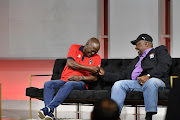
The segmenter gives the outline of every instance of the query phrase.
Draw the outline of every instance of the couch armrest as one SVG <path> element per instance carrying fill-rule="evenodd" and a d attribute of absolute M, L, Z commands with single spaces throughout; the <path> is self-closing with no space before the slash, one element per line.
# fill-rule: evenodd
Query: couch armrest
<path fill-rule="evenodd" d="M 31 79 L 32 77 L 43 76 L 52 76 L 52 74 L 48 74 L 44 75 L 30 75 L 29 84 L 31 88 Z"/>
<path fill-rule="evenodd" d="M 173 80 L 174 78 L 178 78 L 180 76 L 170 76 L 170 84 L 172 89 L 173 85 Z"/>

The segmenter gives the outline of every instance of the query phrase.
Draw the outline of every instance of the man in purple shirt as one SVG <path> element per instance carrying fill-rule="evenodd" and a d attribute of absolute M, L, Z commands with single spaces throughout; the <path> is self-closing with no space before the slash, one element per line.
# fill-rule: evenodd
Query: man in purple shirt
<path fill-rule="evenodd" d="M 136 80 L 138 76 L 142 73 L 143 69 L 141 66 L 141 62 L 143 59 L 149 52 L 152 48 L 149 48 L 145 50 L 142 55 L 139 55 L 140 59 L 136 65 L 135 64 L 135 68 L 132 73 L 132 80 Z"/>
<path fill-rule="evenodd" d="M 137 50 L 138 54 L 138 56 L 133 60 L 125 71 L 118 73 L 113 73 L 104 71 L 101 67 L 99 74 L 104 76 L 103 79 L 105 81 L 116 81 L 113 86 L 112 89 L 111 94 L 111 98 L 115 101 L 116 101 L 120 109 L 120 114 L 123 107 L 124 101 L 126 97 L 127 92 L 136 91 L 138 91 L 143 92 L 146 115 L 145 119 L 148 120 L 152 120 L 152 115 L 157 113 L 158 91 L 164 89 L 169 86 L 169 78 L 168 74 L 170 67 L 172 64 L 172 60 L 168 52 L 166 47 L 162 45 L 158 47 L 154 48 L 153 49 L 152 37 L 147 34 L 140 34 L 137 39 L 130 42 L 134 45 L 136 45 L 135 49 Z"/>

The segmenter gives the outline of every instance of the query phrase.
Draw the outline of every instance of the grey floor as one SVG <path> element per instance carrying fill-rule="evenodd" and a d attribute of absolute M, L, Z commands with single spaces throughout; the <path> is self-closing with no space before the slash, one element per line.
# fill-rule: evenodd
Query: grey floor
<path fill-rule="evenodd" d="M 5 100 L 7 101 L 2 101 L 2 120 L 40 120 L 37 114 L 38 110 L 44 106 L 44 103 L 39 101 L 33 101 L 32 104 L 32 119 L 30 119 L 29 114 L 29 102 L 27 101 L 15 101 Z M 62 105 L 58 107 L 57 112 L 57 120 L 77 120 L 76 117 L 76 106 L 68 105 Z M 131 107 L 124 107 L 121 116 L 121 120 L 135 120 L 135 114 L 134 116 L 135 108 Z M 86 106 L 82 105 L 81 108 L 81 113 L 80 118 L 82 118 L 78 120 L 90 120 L 90 116 L 92 109 L 93 111 L 93 106 Z M 158 114 L 153 116 L 153 120 L 164 120 L 164 117 L 166 113 L 166 107 L 158 107 Z M 145 116 L 144 107 L 141 107 L 138 109 L 139 113 L 138 120 L 144 120 Z"/>
<path fill-rule="evenodd" d="M 29 111 L 25 110 L 27 111 L 13 110 L 2 110 L 2 120 L 36 120 L 40 120 L 37 115 L 37 111 L 33 111 L 32 114 L 33 118 L 32 116 L 32 119 L 29 118 Z M 67 112 L 65 113 L 59 113 L 61 114 L 65 114 L 62 116 L 66 116 L 64 118 L 58 117 L 58 119 L 56 120 L 76 120 L 78 119 L 68 117 L 69 114 L 70 116 L 74 113 L 69 112 L 69 113 Z M 121 120 L 134 120 L 135 118 L 136 117 L 132 114 L 122 114 L 121 116 Z M 155 115 L 154 117 L 153 115 L 153 120 L 164 120 L 164 115 Z M 84 117 L 82 116 L 81 115 L 82 119 L 79 120 L 90 120 L 90 116 L 88 115 L 91 113 L 83 113 Z M 138 120 L 144 120 L 145 114 L 141 114 L 138 116 Z M 89 116 L 89 118 L 86 117 Z"/>

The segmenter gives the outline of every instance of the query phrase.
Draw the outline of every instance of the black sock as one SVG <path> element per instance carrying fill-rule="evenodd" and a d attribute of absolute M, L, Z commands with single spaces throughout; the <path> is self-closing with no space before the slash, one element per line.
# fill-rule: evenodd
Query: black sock
<path fill-rule="evenodd" d="M 156 112 L 147 112 L 146 115 L 145 119 L 146 118 L 152 118 L 152 115 L 156 114 Z"/>
<path fill-rule="evenodd" d="M 152 115 L 157 114 L 157 112 L 147 112 L 146 115 L 145 119 L 150 118 L 148 119 L 152 119 Z"/>

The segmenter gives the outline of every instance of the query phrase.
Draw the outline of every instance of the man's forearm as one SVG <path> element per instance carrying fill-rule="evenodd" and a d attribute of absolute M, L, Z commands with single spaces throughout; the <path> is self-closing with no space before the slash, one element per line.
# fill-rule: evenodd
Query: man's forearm
<path fill-rule="evenodd" d="M 101 67 L 95 66 L 88 66 L 82 65 L 78 63 L 72 59 L 67 59 L 67 66 L 73 69 L 82 70 L 89 71 L 93 73 L 95 73 L 99 72 L 100 68 Z"/>
<path fill-rule="evenodd" d="M 99 78 L 95 75 L 92 75 L 88 76 L 80 76 L 83 78 L 80 80 L 87 81 L 95 81 Z"/>
<path fill-rule="evenodd" d="M 90 71 L 89 67 L 84 65 L 82 65 L 71 59 L 67 59 L 67 66 L 73 69 L 82 70 Z"/>
<path fill-rule="evenodd" d="M 69 77 L 68 80 L 71 81 L 90 81 L 88 82 L 92 81 L 96 81 L 98 79 L 97 75 L 83 76 L 75 75 L 73 75 Z"/>

